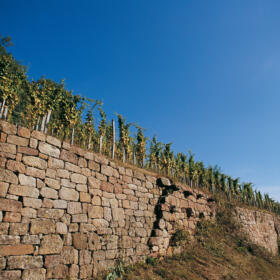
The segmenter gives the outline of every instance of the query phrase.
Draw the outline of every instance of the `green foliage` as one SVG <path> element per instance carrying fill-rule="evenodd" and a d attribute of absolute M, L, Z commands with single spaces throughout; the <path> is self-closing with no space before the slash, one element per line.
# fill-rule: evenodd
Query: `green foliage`
<path fill-rule="evenodd" d="M 159 261 L 157 258 L 151 257 L 147 257 L 146 260 L 146 264 L 153 266 L 157 265 Z"/>
<path fill-rule="evenodd" d="M 172 234 L 171 240 L 171 244 L 174 246 L 184 246 L 188 243 L 190 242 L 190 235 L 188 231 L 181 229 L 177 229 L 173 235 Z"/>
<path fill-rule="evenodd" d="M 125 267 L 123 261 L 119 261 L 119 263 L 112 269 L 111 270 L 105 277 L 104 280 L 115 280 L 119 278 L 123 275 L 125 271 Z"/>

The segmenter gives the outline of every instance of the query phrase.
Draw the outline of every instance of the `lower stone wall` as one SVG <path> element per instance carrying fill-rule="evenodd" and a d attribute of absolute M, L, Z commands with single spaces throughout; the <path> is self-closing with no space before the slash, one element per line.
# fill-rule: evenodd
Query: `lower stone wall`
<path fill-rule="evenodd" d="M 246 233 L 248 237 L 251 242 L 262 247 L 266 249 L 273 255 L 277 255 L 279 252 L 278 245 L 278 241 L 280 237 L 280 218 L 274 214 L 248 209 L 236 207 L 234 214 L 236 220 L 241 227 L 242 230 Z"/>
<path fill-rule="evenodd" d="M 158 178 L 156 174 L 148 173 L 142 170 L 122 166 L 98 154 L 83 150 L 37 131 L 32 131 L 0 121 L 0 279 L 90 279 L 100 271 L 113 267 L 118 259 L 130 263 L 145 259 L 149 255 L 165 254 L 171 250 L 170 241 L 174 232 L 179 228 L 193 231 L 198 220 L 215 216 L 215 203 L 206 193 L 183 186 L 173 185 L 167 178 Z"/>

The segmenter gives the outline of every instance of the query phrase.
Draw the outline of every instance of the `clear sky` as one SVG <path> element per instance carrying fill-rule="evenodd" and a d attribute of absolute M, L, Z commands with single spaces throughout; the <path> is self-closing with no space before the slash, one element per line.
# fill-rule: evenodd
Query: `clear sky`
<path fill-rule="evenodd" d="M 233 0 L 229 1 L 203 0 L 132 0 L 44 1 L 0 0 L 0 33 L 5 36 L 9 35 L 13 38 L 14 46 L 11 50 L 17 59 L 29 66 L 29 77 L 36 79 L 43 75 L 58 81 L 65 77 L 67 87 L 75 93 L 102 100 L 104 104 L 104 109 L 109 115 L 117 112 L 123 114 L 128 121 L 135 122 L 146 129 L 146 133 L 149 137 L 156 133 L 160 141 L 173 143 L 174 150 L 186 152 L 190 148 L 198 160 L 203 160 L 206 164 L 219 165 L 225 173 L 254 183 L 256 188 L 270 193 L 273 198 L 280 200 L 280 119 L 279 115 L 280 93 L 280 0 Z"/>

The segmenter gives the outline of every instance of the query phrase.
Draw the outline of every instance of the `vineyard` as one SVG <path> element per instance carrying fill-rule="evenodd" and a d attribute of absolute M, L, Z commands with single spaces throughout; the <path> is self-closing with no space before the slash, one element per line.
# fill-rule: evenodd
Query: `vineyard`
<path fill-rule="evenodd" d="M 280 204 L 268 196 L 254 189 L 252 183 L 242 183 L 236 178 L 223 174 L 217 166 L 206 166 L 200 161 L 195 161 L 194 156 L 190 151 L 186 154 L 180 152 L 176 154 L 171 150 L 172 143 L 160 143 L 155 135 L 152 139 L 145 137 L 143 128 L 133 123 L 127 122 L 123 115 L 117 114 L 115 120 L 108 120 L 106 114 L 102 108 L 102 102 L 74 94 L 65 88 L 64 80 L 59 83 L 43 77 L 36 81 L 30 80 L 27 75 L 27 68 L 16 60 L 11 53 L 6 52 L 11 43 L 11 39 L 7 37 L 1 37 L 0 46 L 0 118 L 8 121 L 17 125 L 44 132 L 48 134 L 70 142 L 89 150 L 103 154 L 110 158 L 153 171 L 171 178 L 177 181 L 194 187 L 206 189 L 218 196 L 222 196 L 230 201 L 266 209 L 280 214 Z M 135 135 L 131 134 L 132 127 L 137 130 Z"/>

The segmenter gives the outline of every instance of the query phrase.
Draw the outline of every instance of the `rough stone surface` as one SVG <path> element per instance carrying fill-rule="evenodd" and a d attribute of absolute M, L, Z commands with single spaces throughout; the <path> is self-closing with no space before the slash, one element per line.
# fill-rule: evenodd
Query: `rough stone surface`
<path fill-rule="evenodd" d="M 178 190 L 171 192 L 165 190 L 172 185 L 170 180 L 143 171 L 121 166 L 101 155 L 93 153 L 46 135 L 39 131 L 30 131 L 24 128 L 18 128 L 0 120 L 0 279 L 71 279 L 94 279 L 96 273 L 114 265 L 115 261 L 121 257 L 128 263 L 142 260 L 149 254 L 154 255 L 171 253 L 176 250 L 169 244 L 173 234 L 179 227 L 193 233 L 202 216 L 207 220 L 215 216 L 216 205 L 208 194 L 186 186 L 178 186 Z M 280 219 L 272 215 L 239 208 L 234 215 L 254 242 L 268 249 L 271 253 L 275 254 L 280 230 Z M 183 193 L 187 191 L 193 194 L 186 197 Z"/>

